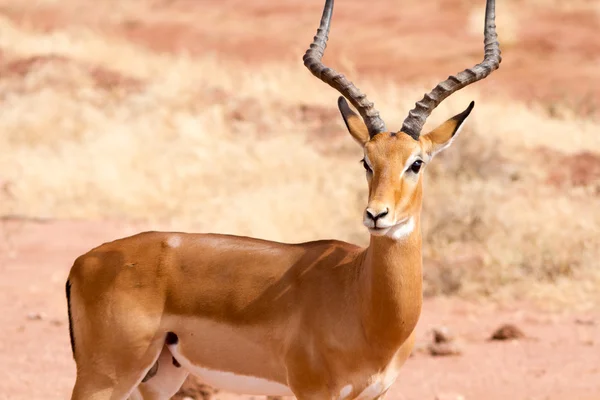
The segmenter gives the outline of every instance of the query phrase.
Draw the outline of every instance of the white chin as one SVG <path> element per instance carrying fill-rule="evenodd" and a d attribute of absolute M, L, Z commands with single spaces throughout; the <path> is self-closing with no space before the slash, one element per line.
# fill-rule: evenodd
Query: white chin
<path fill-rule="evenodd" d="M 409 217 L 401 221 L 390 227 L 377 229 L 371 228 L 367 228 L 372 236 L 388 236 L 391 238 L 396 240 L 404 238 L 411 234 L 415 226 L 413 217 Z"/>
<path fill-rule="evenodd" d="M 380 228 L 376 229 L 372 228 L 368 228 L 369 231 L 371 235 L 376 236 L 384 236 L 389 232 L 390 228 Z"/>

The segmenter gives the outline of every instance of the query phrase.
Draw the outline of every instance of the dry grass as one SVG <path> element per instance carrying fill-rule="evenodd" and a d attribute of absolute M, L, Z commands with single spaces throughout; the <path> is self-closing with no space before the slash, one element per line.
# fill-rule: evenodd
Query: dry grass
<path fill-rule="evenodd" d="M 334 107 L 336 94 L 310 76 L 300 65 L 270 65 L 248 71 L 239 65 L 210 56 L 199 58 L 153 53 L 130 44 L 73 28 L 47 35 L 14 26 L 9 20 L 0 19 L 0 46 L 5 57 L 0 78 L 0 182 L 5 182 L 0 197 L 0 215 L 16 214 L 58 218 L 106 218 L 145 219 L 180 229 L 232 233 L 293 242 L 332 237 L 365 245 L 368 238 L 360 217 L 366 196 L 359 149 L 347 135 Z M 597 304 L 600 279 L 600 185 L 597 177 L 578 185 L 562 181 L 560 187 L 547 183 L 551 168 L 563 168 L 539 157 L 539 147 L 575 159 L 582 150 L 600 155 L 599 123 L 573 118 L 566 109 L 558 118 L 548 118 L 545 110 L 530 108 L 503 98 L 479 102 L 460 140 L 427 171 L 424 230 L 428 293 L 459 293 L 466 296 L 519 296 L 586 305 Z M 368 93 L 377 93 L 377 102 L 390 127 L 401 125 L 404 110 L 408 110 L 424 89 L 361 84 Z M 477 95 L 471 87 L 442 105 L 432 118 L 429 127 L 460 110 Z"/>

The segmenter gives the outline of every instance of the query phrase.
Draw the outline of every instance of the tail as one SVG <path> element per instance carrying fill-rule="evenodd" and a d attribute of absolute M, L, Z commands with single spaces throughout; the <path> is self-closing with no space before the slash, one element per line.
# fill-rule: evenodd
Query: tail
<path fill-rule="evenodd" d="M 75 345 L 73 329 L 72 317 L 71 310 L 71 282 L 67 279 L 66 286 L 66 295 L 68 310 L 69 331 L 71 347 L 73 356 L 74 359 L 75 357 Z"/>

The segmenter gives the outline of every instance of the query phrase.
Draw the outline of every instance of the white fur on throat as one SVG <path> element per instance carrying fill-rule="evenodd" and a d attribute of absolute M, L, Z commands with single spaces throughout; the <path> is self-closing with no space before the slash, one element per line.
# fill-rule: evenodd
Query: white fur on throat
<path fill-rule="evenodd" d="M 389 228 L 385 235 L 395 240 L 399 240 L 407 237 L 414 231 L 415 225 L 414 217 L 411 216 L 404 222 L 395 225 Z"/>

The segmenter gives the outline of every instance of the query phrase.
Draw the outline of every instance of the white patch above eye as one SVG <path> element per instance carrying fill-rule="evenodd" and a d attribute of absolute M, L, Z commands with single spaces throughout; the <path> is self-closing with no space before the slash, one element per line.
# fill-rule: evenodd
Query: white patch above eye
<path fill-rule="evenodd" d="M 407 161 L 404 166 L 401 177 L 406 171 L 408 171 L 411 166 L 415 161 L 420 160 L 424 163 L 423 159 L 420 154 L 420 151 L 416 153 L 411 155 L 407 160 Z"/>

